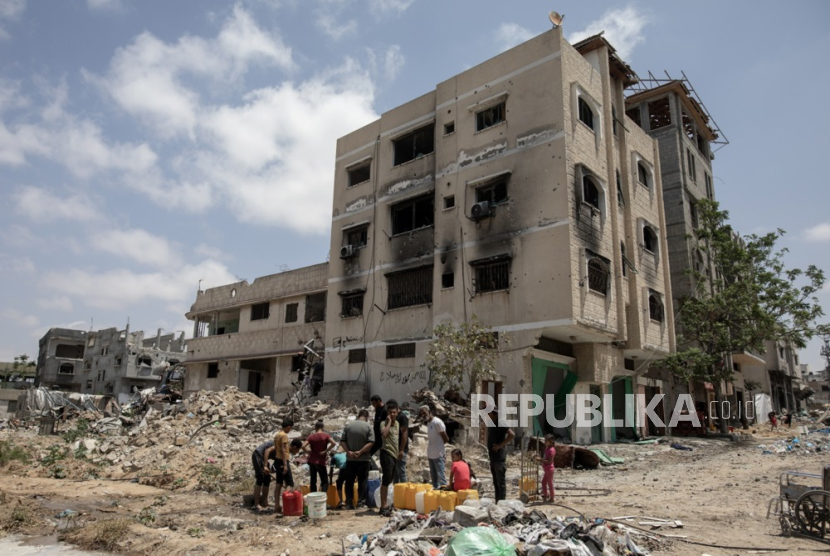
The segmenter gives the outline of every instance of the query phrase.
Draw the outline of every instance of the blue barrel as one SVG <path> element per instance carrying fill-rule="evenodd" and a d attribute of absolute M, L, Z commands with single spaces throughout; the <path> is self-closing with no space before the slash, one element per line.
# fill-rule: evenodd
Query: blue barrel
<path fill-rule="evenodd" d="M 381 487 L 381 479 L 369 479 L 367 483 L 368 496 L 367 497 L 367 505 L 372 508 L 376 507 L 375 502 L 375 491 Z"/>

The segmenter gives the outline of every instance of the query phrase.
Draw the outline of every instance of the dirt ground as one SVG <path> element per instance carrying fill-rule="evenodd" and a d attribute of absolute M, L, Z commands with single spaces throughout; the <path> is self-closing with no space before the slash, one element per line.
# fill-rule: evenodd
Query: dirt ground
<path fill-rule="evenodd" d="M 240 494 L 211 494 L 200 490 L 159 488 L 126 480 L 108 480 L 69 476 L 64 479 L 37 477 L 30 466 L 15 462 L 0 470 L 0 528 L 4 534 L 42 536 L 44 543 L 54 542 L 58 536 L 82 548 L 133 554 L 203 555 L 264 553 L 320 556 L 342 553 L 341 539 L 352 533 L 371 533 L 379 530 L 386 520 L 371 511 L 331 512 L 321 521 L 253 513 L 242 506 Z M 710 439 L 676 439 L 694 450 L 678 451 L 665 444 L 653 445 L 614 444 L 601 446 L 610 456 L 626 458 L 624 464 L 590 471 L 556 470 L 557 502 L 566 506 L 541 505 L 537 507 L 557 516 L 574 515 L 574 510 L 590 517 L 638 516 L 628 523 L 635 526 L 645 516 L 683 521 L 684 528 L 656 531 L 681 536 L 701 544 L 690 544 L 677 539 L 655 553 L 683 556 L 757 554 L 764 550 L 782 549 L 791 554 L 816 555 L 830 553 L 830 545 L 808 540 L 782 537 L 777 519 L 765 519 L 768 501 L 778 493 L 778 474 L 791 469 L 819 474 L 821 467 L 830 462 L 830 454 L 764 454 L 757 446 L 787 436 L 783 433 L 760 433 L 744 443 Z M 509 474 L 508 497 L 517 496 L 515 465 Z M 226 529 L 221 517 L 242 520 L 240 526 Z M 2 432 L 0 439 L 15 441 L 14 433 Z M 55 517 L 66 509 L 78 513 L 66 517 Z M 736 547 L 718 548 L 703 544 Z"/>

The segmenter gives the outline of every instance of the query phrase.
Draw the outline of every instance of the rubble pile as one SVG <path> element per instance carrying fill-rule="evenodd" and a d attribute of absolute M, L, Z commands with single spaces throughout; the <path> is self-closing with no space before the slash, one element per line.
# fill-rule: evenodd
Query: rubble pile
<path fill-rule="evenodd" d="M 825 454 L 830 453 L 830 428 L 824 428 L 801 435 L 779 440 L 772 443 L 759 445 L 758 448 L 762 450 L 762 454 L 786 453 L 803 455 L 818 454 Z"/>
<path fill-rule="evenodd" d="M 471 554 L 486 556 L 505 556 L 510 555 L 541 556 L 558 555 L 587 556 L 646 555 L 650 549 L 665 548 L 665 539 L 621 524 L 597 518 L 551 516 L 546 512 L 535 509 L 528 510 L 520 501 L 504 500 L 496 504 L 490 499 L 484 498 L 480 500 L 469 500 L 455 508 L 454 512 L 435 511 L 430 516 L 422 516 L 410 511 L 397 511 L 377 533 L 366 535 L 349 535 L 345 540 L 345 555 L 350 556 L 370 555 L 381 556 L 396 554 L 407 556 L 457 556 Z"/>

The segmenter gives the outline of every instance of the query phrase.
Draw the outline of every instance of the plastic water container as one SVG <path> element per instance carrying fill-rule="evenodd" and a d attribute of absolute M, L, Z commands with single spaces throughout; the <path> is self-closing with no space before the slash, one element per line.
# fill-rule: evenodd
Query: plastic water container
<path fill-rule="evenodd" d="M 416 502 L 418 493 L 424 492 L 431 489 L 431 485 L 423 483 L 414 484 L 412 489 L 408 490 L 407 493 L 408 498 L 407 501 L 407 509 L 417 510 L 417 506 Z M 409 498 L 411 493 L 411 505 Z"/>
<path fill-rule="evenodd" d="M 304 496 L 308 495 L 310 493 L 310 489 L 309 485 L 300 485 L 299 489 L 303 495 Z"/>
<path fill-rule="evenodd" d="M 367 504 L 371 507 L 380 507 L 374 503 L 375 497 L 375 491 L 381 487 L 381 483 L 380 479 L 374 478 L 369 478 L 367 485 L 368 489 Z"/>
<path fill-rule="evenodd" d="M 303 494 L 298 490 L 290 492 L 284 492 L 282 495 L 282 500 L 283 514 L 286 516 L 302 516 L 303 512 Z"/>
<path fill-rule="evenodd" d="M 380 471 L 371 471 L 370 470 L 368 479 L 371 481 L 372 480 L 380 480 L 381 476 Z"/>
<path fill-rule="evenodd" d="M 426 514 L 430 513 L 434 511 L 438 508 L 438 503 L 439 491 L 431 490 L 424 492 L 424 513 Z"/>
<path fill-rule="evenodd" d="M 444 511 L 454 511 L 456 505 L 457 497 L 456 492 L 442 492 L 439 496 L 438 505 Z"/>
<path fill-rule="evenodd" d="M 394 485 L 394 507 L 398 509 L 405 509 L 406 503 L 406 492 L 411 483 L 398 483 Z"/>
<path fill-rule="evenodd" d="M 318 492 L 307 494 L 306 499 L 308 503 L 308 516 L 312 518 L 321 518 L 326 517 L 326 505 L 327 497 L 326 493 L 319 493 Z"/>
<path fill-rule="evenodd" d="M 415 496 L 416 492 L 417 484 L 409 484 L 406 489 L 405 502 L 405 509 L 413 511 L 415 510 Z"/>
<path fill-rule="evenodd" d="M 416 512 L 419 514 L 425 514 L 425 497 L 427 493 L 426 491 L 416 492 L 415 498 Z"/>
<path fill-rule="evenodd" d="M 457 493 L 457 505 L 461 505 L 467 500 L 478 500 L 478 491 L 474 489 L 458 490 Z"/>
<path fill-rule="evenodd" d="M 387 505 L 391 508 L 394 504 L 394 485 L 390 484 L 387 488 Z M 373 501 L 376 507 L 380 508 L 381 500 L 381 492 L 383 487 L 381 486 L 374 491 Z"/>

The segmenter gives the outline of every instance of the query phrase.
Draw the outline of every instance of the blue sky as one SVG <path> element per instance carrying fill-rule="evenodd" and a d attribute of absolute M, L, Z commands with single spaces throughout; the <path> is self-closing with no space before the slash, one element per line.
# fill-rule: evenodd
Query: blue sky
<path fill-rule="evenodd" d="M 5 294 L 0 299 L 0 361 L 21 353 L 36 355 L 38 338 L 50 327 L 124 326 L 129 317 L 133 329 L 192 330 L 183 315 L 193 301 L 200 279 L 204 288 L 296 268 L 327 259 L 335 139 L 365 124 L 387 110 L 431 90 L 439 82 L 549 28 L 548 10 L 565 12 L 564 32 L 573 40 L 601 30 L 638 74 L 685 71 L 731 144 L 717 152 L 714 168 L 716 195 L 742 233 L 785 229 L 790 266 L 815 264 L 830 271 L 830 201 L 823 164 L 830 150 L 830 114 L 827 103 L 830 2 L 805 1 L 789 6 L 764 1 L 634 2 L 627 3 L 525 0 L 514 4 L 487 0 L 241 0 L 235 3 L 212 0 L 0 0 L 0 280 Z M 814 367 L 823 367 L 816 341 L 800 357 Z M 830 312 L 830 287 L 820 297 Z"/>

